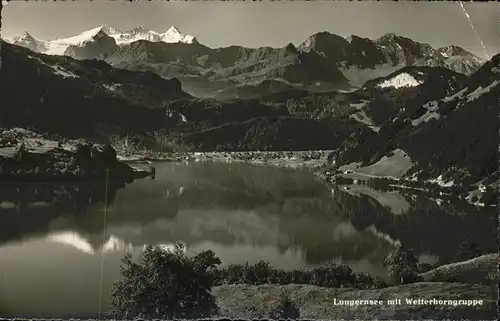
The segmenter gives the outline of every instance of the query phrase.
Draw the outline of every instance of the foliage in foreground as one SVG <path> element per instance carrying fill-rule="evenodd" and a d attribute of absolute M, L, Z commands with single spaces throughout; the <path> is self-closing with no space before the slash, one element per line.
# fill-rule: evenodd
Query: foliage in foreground
<path fill-rule="evenodd" d="M 455 261 L 458 262 L 470 260 L 470 259 L 481 256 L 483 254 L 479 248 L 479 246 L 475 243 L 467 239 L 465 239 L 460 245 L 457 250 L 455 257 Z"/>
<path fill-rule="evenodd" d="M 419 281 L 422 281 L 422 277 L 418 275 L 418 261 L 412 249 L 405 248 L 404 246 L 399 246 L 396 250 L 387 257 L 384 264 L 389 267 L 389 274 L 393 282 L 397 285 L 411 283 Z"/>
<path fill-rule="evenodd" d="M 350 267 L 346 265 L 341 265 L 329 264 L 323 267 L 288 271 L 271 267 L 268 262 L 260 261 L 255 264 L 231 265 L 225 268 L 212 270 L 214 285 L 235 284 L 250 284 L 254 285 L 271 284 L 278 284 L 282 285 L 291 284 L 303 284 L 314 285 L 323 287 L 354 288 L 366 289 L 387 287 L 386 282 L 379 278 L 375 278 L 363 273 L 354 273 Z"/>
<path fill-rule="evenodd" d="M 112 317 L 128 319 L 141 318 L 157 318 L 161 319 L 210 317 L 217 315 L 218 309 L 211 291 L 211 287 L 229 284 L 250 284 L 254 285 L 273 284 L 305 284 L 325 287 L 371 289 L 388 287 L 384 280 L 361 273 L 354 273 L 349 266 L 331 264 L 318 268 L 287 271 L 273 268 L 266 261 L 260 261 L 254 264 L 232 265 L 222 268 L 216 268 L 221 262 L 212 251 L 204 251 L 193 257 L 186 256 L 179 245 L 174 251 L 167 251 L 159 247 L 148 246 L 138 262 L 132 261 L 131 255 L 126 255 L 122 262 L 122 279 L 116 282 L 112 290 Z M 421 270 L 413 250 L 400 246 L 386 258 L 385 263 L 389 268 L 393 284 L 397 285 L 423 281 L 422 277 L 418 274 Z M 282 309 L 273 312 L 273 317 L 282 318 L 299 318 L 299 312 L 289 298 L 282 303 Z M 462 258 L 477 254 L 476 247 L 465 241 L 459 252 Z"/>
<path fill-rule="evenodd" d="M 213 251 L 205 251 L 193 257 L 185 256 L 180 247 L 173 251 L 166 251 L 161 248 L 148 246 L 145 250 L 139 262 L 133 262 L 130 254 L 126 255 L 122 261 L 122 279 L 115 283 L 112 290 L 112 317 L 129 319 L 140 318 L 155 318 L 162 319 L 207 317 L 218 313 L 214 298 L 211 293 L 212 279 L 209 272 L 222 262 L 215 256 Z"/>
<path fill-rule="evenodd" d="M 331 264 L 322 268 L 287 271 L 270 267 L 269 263 L 262 261 L 255 264 L 233 265 L 219 269 L 215 268 L 222 262 L 215 255 L 213 251 L 204 251 L 193 257 L 186 256 L 178 246 L 174 251 L 166 251 L 161 248 L 148 246 L 144 251 L 138 262 L 133 261 L 130 254 L 126 255 L 122 261 L 122 279 L 115 283 L 112 290 L 112 306 L 111 317 L 128 319 L 141 318 L 159 318 L 164 319 L 209 317 L 217 314 L 217 308 L 214 298 L 211 293 L 211 287 L 226 284 L 308 284 L 326 287 L 344 287 L 368 289 L 387 287 L 386 283 L 380 279 L 375 279 L 366 274 L 356 274 L 348 266 Z M 297 311 L 285 301 L 282 313 L 288 317 L 296 315 Z"/>

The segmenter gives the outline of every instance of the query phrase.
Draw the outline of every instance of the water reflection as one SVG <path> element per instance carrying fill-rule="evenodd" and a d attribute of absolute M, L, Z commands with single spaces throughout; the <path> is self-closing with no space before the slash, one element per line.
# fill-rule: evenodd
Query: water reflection
<path fill-rule="evenodd" d="M 96 317 L 99 306 L 101 258 L 104 254 L 103 288 L 107 290 L 119 275 L 119 261 L 125 251 L 139 254 L 145 244 L 161 244 L 167 247 L 179 240 L 185 242 L 187 254 L 192 254 L 205 249 L 213 249 L 225 264 L 266 259 L 275 266 L 288 269 L 321 264 L 328 261 L 346 262 L 356 270 L 380 276 L 387 275 L 382 263 L 386 255 L 401 243 L 413 248 L 423 261 L 449 261 L 464 237 L 474 241 L 483 249 L 496 249 L 496 221 L 493 209 L 480 210 L 465 203 L 439 203 L 421 196 L 379 192 L 358 188 L 332 190 L 319 182 L 308 171 L 237 164 L 196 163 L 188 164 L 157 164 L 156 180 L 138 180 L 126 186 L 112 186 L 108 194 L 107 218 L 104 230 L 104 186 L 59 186 L 55 185 L 33 186 L 0 186 L 0 234 L 3 281 L 0 291 L 0 312 L 7 316 L 44 317 Z M 104 308 L 108 306 L 110 300 L 105 296 Z"/>
<path fill-rule="evenodd" d="M 67 218 L 71 217 L 74 221 L 79 221 L 81 217 L 86 215 L 86 212 L 99 206 L 103 207 L 105 198 L 107 198 L 108 205 L 115 201 L 116 191 L 124 186 L 113 183 L 109 186 L 107 196 L 105 191 L 106 187 L 105 183 L 85 184 L 49 184 L 45 183 L 35 184 L 22 183 L 17 185 L 5 184 L 0 184 L 0 242 L 10 242 L 47 233 L 51 230 L 50 224 L 62 217 Z M 99 228 L 103 227 L 101 222 Z"/>

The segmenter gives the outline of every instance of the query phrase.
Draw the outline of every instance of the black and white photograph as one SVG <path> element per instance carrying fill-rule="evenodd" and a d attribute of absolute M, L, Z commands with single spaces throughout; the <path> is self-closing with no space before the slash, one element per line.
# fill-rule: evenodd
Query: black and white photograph
<path fill-rule="evenodd" d="M 0 319 L 147 320 L 259 320 L 498 320 L 498 245 L 500 77 L 500 6 L 497 2 L 421 1 L 80 1 L 2 1 L 1 15 L 0 104 Z"/>

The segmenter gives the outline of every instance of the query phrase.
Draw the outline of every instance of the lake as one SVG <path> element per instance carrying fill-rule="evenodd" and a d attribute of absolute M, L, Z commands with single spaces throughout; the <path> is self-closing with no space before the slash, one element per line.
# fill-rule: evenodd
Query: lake
<path fill-rule="evenodd" d="M 241 163 L 159 163 L 156 169 L 156 179 L 141 179 L 125 186 L 109 186 L 107 191 L 104 184 L 82 185 L 34 184 L 0 185 L 0 316 L 8 317 L 71 318 L 89 318 L 97 316 L 101 307 L 105 312 L 109 307 L 109 290 L 113 282 L 120 277 L 120 260 L 128 250 L 138 256 L 145 244 L 168 246 L 178 241 L 185 243 L 188 255 L 207 249 L 213 249 L 224 264 L 251 262 L 266 260 L 276 267 L 290 269 L 321 265 L 329 261 L 346 263 L 356 271 L 386 278 L 387 272 L 382 264 L 385 257 L 401 243 L 414 249 L 421 262 L 444 263 L 452 260 L 458 245 L 466 238 L 478 244 L 482 250 L 496 250 L 496 208 L 476 208 L 464 202 L 435 199 L 393 191 L 384 193 L 359 186 L 332 189 L 319 181 L 310 170 L 257 166 Z"/>

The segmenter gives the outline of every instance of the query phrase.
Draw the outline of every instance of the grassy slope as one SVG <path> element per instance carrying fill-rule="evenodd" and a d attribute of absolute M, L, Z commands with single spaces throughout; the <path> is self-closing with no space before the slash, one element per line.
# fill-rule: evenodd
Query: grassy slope
<path fill-rule="evenodd" d="M 222 316 L 233 318 L 259 318 L 266 317 L 273 311 L 279 310 L 284 297 L 289 297 L 299 311 L 300 318 L 315 319 L 364 319 L 368 320 L 379 319 L 420 319 L 424 318 L 433 319 L 451 318 L 482 319 L 493 319 L 496 314 L 497 291 L 495 286 L 475 285 L 455 283 L 423 282 L 382 289 L 369 290 L 325 288 L 309 285 L 262 285 L 258 286 L 246 285 L 231 285 L 214 288 L 214 292 Z M 484 304 L 480 306 L 456 306 L 430 305 L 410 306 L 404 303 L 405 298 L 424 299 L 446 299 L 483 300 Z M 403 304 L 394 306 L 380 305 L 337 306 L 333 303 L 334 297 L 338 300 L 352 300 L 367 299 L 382 300 L 394 298 L 401 299 Z"/>
<path fill-rule="evenodd" d="M 473 284 L 478 283 L 493 285 L 498 284 L 499 277 L 498 276 L 498 269 L 499 259 L 498 254 L 488 254 L 466 261 L 444 265 L 425 273 L 421 274 L 425 281 L 440 282 L 450 280 L 450 278 L 457 282 L 469 283 Z"/>
<path fill-rule="evenodd" d="M 496 287 L 498 280 L 498 274 L 497 270 L 498 254 L 488 254 L 474 259 L 442 266 L 423 274 L 424 282 L 371 290 L 326 288 L 309 285 L 231 285 L 215 287 L 213 292 L 216 297 L 221 316 L 232 318 L 257 318 L 268 317 L 273 311 L 280 310 L 284 298 L 289 297 L 300 313 L 300 318 L 321 319 L 354 319 L 424 319 L 440 319 L 444 318 L 459 319 L 493 319 L 496 315 L 498 293 Z M 422 299 L 442 299 L 483 300 L 483 306 L 453 306 L 431 305 L 410 306 L 404 303 L 405 298 Z M 402 304 L 397 306 L 380 306 L 370 305 L 350 307 L 344 306 L 337 306 L 333 304 L 334 297 L 338 300 L 351 300 L 368 299 L 383 300 L 395 298 L 402 299 Z M 452 278 L 462 283 L 440 282 Z"/>

